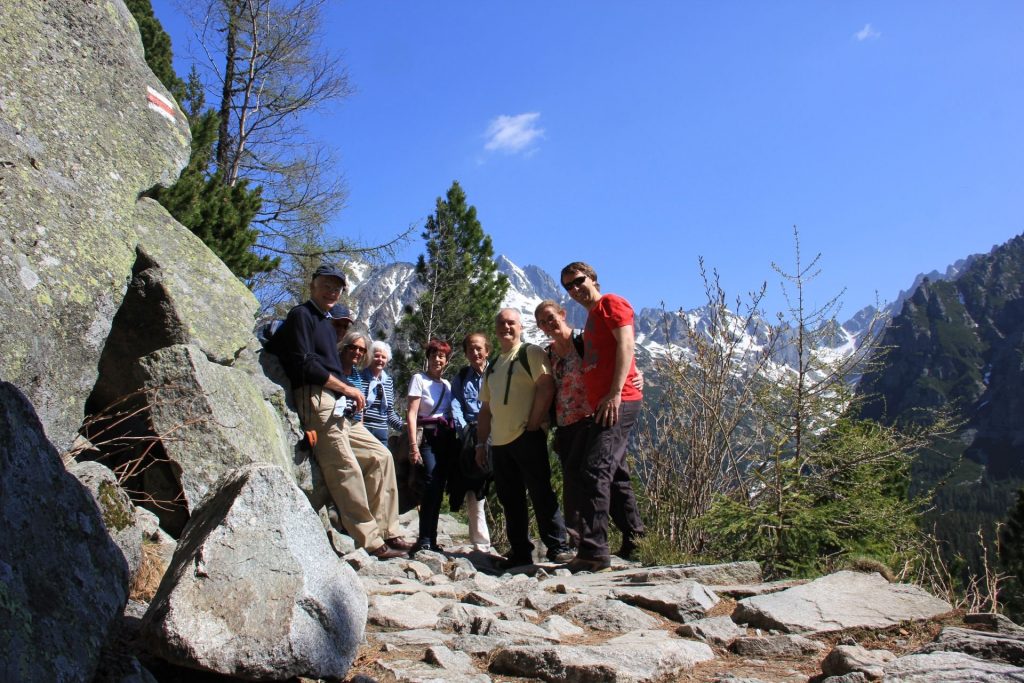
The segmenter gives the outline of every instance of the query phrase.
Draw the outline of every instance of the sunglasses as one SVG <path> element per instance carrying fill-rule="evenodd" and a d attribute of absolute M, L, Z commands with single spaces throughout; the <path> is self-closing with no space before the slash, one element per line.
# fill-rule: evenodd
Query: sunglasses
<path fill-rule="evenodd" d="M 362 353 L 366 353 L 366 346 L 360 346 L 353 344 L 349 344 L 345 346 L 345 350 L 353 351 L 357 351 Z"/>
<path fill-rule="evenodd" d="M 562 285 L 566 291 L 571 291 L 578 288 L 582 286 L 585 281 L 586 281 L 587 277 L 586 275 L 581 275 L 568 282 L 563 282 Z"/>

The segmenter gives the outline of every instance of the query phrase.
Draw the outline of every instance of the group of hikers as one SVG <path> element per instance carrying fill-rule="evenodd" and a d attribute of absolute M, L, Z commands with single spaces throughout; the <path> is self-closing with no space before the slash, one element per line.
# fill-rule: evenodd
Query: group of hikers
<path fill-rule="evenodd" d="M 571 572 L 600 571 L 610 566 L 609 519 L 619 528 L 624 542 L 615 554 L 629 560 L 644 529 L 632 488 L 626 457 L 627 442 L 641 407 L 643 380 L 635 366 L 633 309 L 623 297 L 601 293 L 596 271 L 584 262 L 573 262 L 561 269 L 561 283 L 571 297 L 589 312 L 582 334 L 568 324 L 565 310 L 554 300 L 541 301 L 535 312 L 537 325 L 552 341 L 545 347 L 523 342 L 521 314 L 512 308 L 501 309 L 494 322 L 498 353 L 493 358 L 487 333 L 472 332 L 461 342 L 468 364 L 450 381 L 443 376 L 453 353 L 448 342 L 432 338 L 426 346 L 426 369 L 412 376 L 404 419 L 396 410 L 393 379 L 385 369 L 392 357 L 389 345 L 353 328 L 349 310 L 338 301 L 348 285 L 344 273 L 334 265 L 321 265 L 312 276 L 309 301 L 294 307 L 266 343 L 266 349 L 279 357 L 293 389 L 295 405 L 344 528 L 366 552 L 383 560 L 441 548 L 437 542 L 438 518 L 446 489 L 453 511 L 466 504 L 471 542 L 476 550 L 492 551 L 484 509 L 486 488 L 492 478 L 504 515 L 510 550 L 499 562 L 503 569 L 532 564 L 534 547 L 529 535 L 529 495 L 548 561 L 564 564 Z M 419 532 L 414 542 L 403 538 L 398 524 L 399 500 L 395 458 L 387 446 L 390 431 L 405 432 L 409 465 L 421 473 Z M 563 472 L 563 498 L 561 507 L 552 486 L 545 430 L 555 427 L 555 447 Z M 473 450 L 474 474 L 459 466 L 459 455 Z"/>

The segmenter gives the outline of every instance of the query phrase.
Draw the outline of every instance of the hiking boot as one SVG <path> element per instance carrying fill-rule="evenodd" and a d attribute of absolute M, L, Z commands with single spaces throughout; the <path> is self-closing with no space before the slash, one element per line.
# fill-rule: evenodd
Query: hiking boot
<path fill-rule="evenodd" d="M 547 559 L 551 562 L 559 564 L 564 564 L 571 561 L 575 556 L 574 552 L 567 548 L 564 548 L 559 550 L 549 550 L 546 555 Z"/>
<path fill-rule="evenodd" d="M 508 570 L 517 567 L 533 565 L 533 560 L 531 556 L 527 555 L 514 555 L 514 554 L 498 561 L 498 565 L 500 568 Z"/>
<path fill-rule="evenodd" d="M 606 571 L 610 569 L 610 558 L 584 558 L 577 556 L 569 561 L 565 568 L 574 574 L 584 572 L 596 573 Z"/>
<path fill-rule="evenodd" d="M 637 549 L 637 545 L 630 539 L 624 539 L 620 549 L 615 552 L 614 555 L 624 560 L 629 561 L 634 560 L 634 555 Z"/>
<path fill-rule="evenodd" d="M 403 557 L 405 557 L 407 553 L 406 552 L 389 547 L 387 543 L 384 543 L 378 548 L 372 551 L 368 551 L 368 554 L 380 560 L 385 560 Z"/>

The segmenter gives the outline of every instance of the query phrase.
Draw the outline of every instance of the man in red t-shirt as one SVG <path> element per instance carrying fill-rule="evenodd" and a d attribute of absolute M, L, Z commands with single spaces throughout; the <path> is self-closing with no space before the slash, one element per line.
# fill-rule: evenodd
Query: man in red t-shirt
<path fill-rule="evenodd" d="M 601 294 L 596 272 L 585 262 L 573 262 L 561 270 L 561 282 L 571 297 L 589 312 L 584 333 L 583 378 L 592 414 L 583 452 L 572 459 L 580 468 L 577 477 L 565 477 L 568 486 L 571 479 L 580 489 L 579 532 L 580 540 L 576 558 L 567 565 L 571 571 L 597 571 L 611 566 L 607 537 L 609 515 L 613 514 L 623 533 L 623 548 L 616 554 L 628 558 L 635 548 L 635 540 L 645 532 L 631 484 L 626 457 L 626 449 L 630 432 L 641 408 L 642 392 L 634 386 L 635 375 L 633 309 L 625 298 L 612 294 Z"/>

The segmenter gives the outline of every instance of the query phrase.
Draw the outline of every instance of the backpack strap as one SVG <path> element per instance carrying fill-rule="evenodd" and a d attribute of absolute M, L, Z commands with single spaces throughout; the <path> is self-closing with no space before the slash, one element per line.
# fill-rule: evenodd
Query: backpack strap
<path fill-rule="evenodd" d="M 574 346 L 577 352 L 581 359 L 584 357 L 584 347 L 585 347 L 583 334 L 582 331 L 578 332 L 574 331 L 571 338 Z"/>
<path fill-rule="evenodd" d="M 524 342 L 521 346 L 517 356 L 526 373 L 532 377 L 528 355 L 528 348 L 535 345 Z"/>
<path fill-rule="evenodd" d="M 506 384 L 503 403 L 507 406 L 511 380 L 517 359 L 527 374 L 532 376 L 527 351 L 532 344 L 525 342 L 520 345 L 515 357 L 509 359 Z M 493 358 L 489 359 L 488 367 L 484 376 L 489 377 L 494 371 L 495 365 L 498 355 L 496 354 Z"/>

